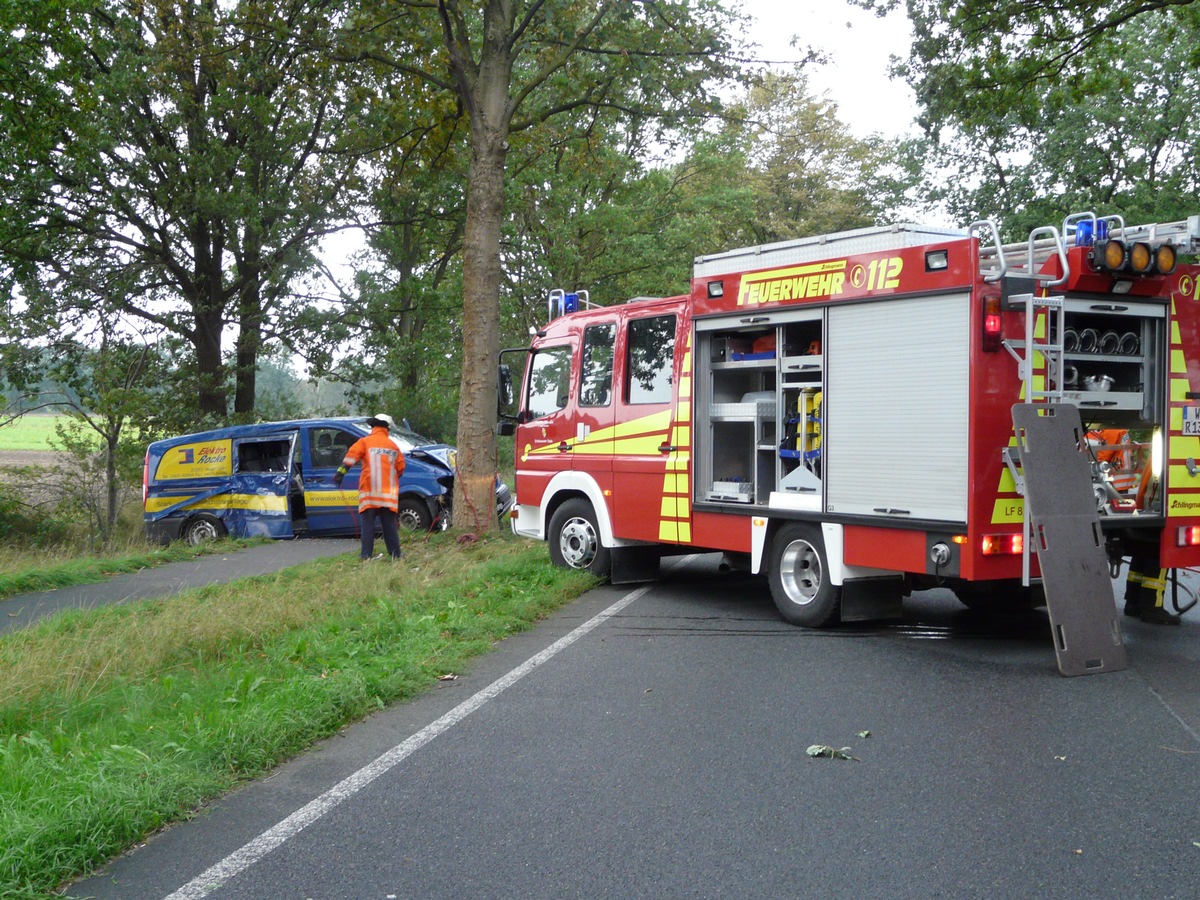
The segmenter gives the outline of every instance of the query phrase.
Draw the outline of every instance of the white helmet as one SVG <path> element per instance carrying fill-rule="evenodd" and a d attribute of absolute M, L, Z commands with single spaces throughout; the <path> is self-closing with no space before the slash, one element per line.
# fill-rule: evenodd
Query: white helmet
<path fill-rule="evenodd" d="M 386 427 L 390 429 L 396 427 L 396 423 L 392 417 L 384 412 L 373 416 L 369 418 L 367 424 L 373 427 Z"/>

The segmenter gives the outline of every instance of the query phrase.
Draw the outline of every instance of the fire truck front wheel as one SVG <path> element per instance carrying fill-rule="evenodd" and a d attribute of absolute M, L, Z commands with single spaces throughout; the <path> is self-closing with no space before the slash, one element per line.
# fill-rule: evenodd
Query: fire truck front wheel
<path fill-rule="evenodd" d="M 595 512 L 587 501 L 573 498 L 557 509 L 551 519 L 548 537 L 551 561 L 560 567 L 584 570 L 601 577 L 609 577 L 611 564 L 611 553 L 601 543 Z"/>
<path fill-rule="evenodd" d="M 840 607 L 840 589 L 831 583 L 825 549 L 819 528 L 808 524 L 792 523 L 782 527 L 772 543 L 769 576 L 772 597 L 782 617 L 791 624 L 813 628 L 822 627 L 836 623 Z"/>

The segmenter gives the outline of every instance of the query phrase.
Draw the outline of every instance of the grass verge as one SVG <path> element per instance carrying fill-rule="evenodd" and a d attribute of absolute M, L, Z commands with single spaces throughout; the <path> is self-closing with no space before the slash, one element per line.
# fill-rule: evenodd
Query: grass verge
<path fill-rule="evenodd" d="M 464 547 L 444 536 L 407 547 L 404 562 L 361 564 L 351 555 L 323 559 L 276 574 L 179 594 L 167 599 L 63 614 L 0 641 L 0 896 L 43 897 L 168 823 L 185 817 L 201 803 L 263 773 L 346 724 L 395 701 L 410 698 L 511 633 L 522 630 L 595 584 L 589 576 L 552 567 L 542 546 L 496 535 Z"/>

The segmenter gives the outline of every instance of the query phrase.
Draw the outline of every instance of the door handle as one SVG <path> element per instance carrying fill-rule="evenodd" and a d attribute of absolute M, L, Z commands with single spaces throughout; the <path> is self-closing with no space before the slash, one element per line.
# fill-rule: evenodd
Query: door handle
<path fill-rule="evenodd" d="M 571 445 L 564 441 L 559 444 L 558 449 L 561 452 L 567 452 L 573 449 Z"/>
<path fill-rule="evenodd" d="M 660 453 L 668 453 L 677 451 L 677 446 L 667 444 L 666 441 L 657 448 Z"/>

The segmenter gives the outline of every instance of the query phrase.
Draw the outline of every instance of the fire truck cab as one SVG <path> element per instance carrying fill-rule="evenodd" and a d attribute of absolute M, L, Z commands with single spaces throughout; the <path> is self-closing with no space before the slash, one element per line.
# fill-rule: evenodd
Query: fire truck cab
<path fill-rule="evenodd" d="M 515 436 L 517 534 L 548 541 L 553 561 L 620 581 L 653 578 L 662 554 L 722 550 L 728 562 L 768 576 L 776 606 L 789 622 L 810 627 L 897 614 L 910 591 L 945 584 L 969 607 L 1042 603 L 1042 575 L 1027 505 L 1013 406 L 1078 411 L 1098 540 L 1110 565 L 1140 549 L 1170 568 L 1200 565 L 1200 270 L 1177 259 L 1200 248 L 1200 219 L 1127 228 L 1121 218 L 1086 212 L 1036 231 L 1022 244 L 1002 245 L 990 220 L 959 230 L 905 224 L 836 233 L 699 257 L 688 294 L 597 307 L 584 292 L 551 294 L 548 323 L 521 352 L 529 355 L 515 410 L 500 429 Z"/>

